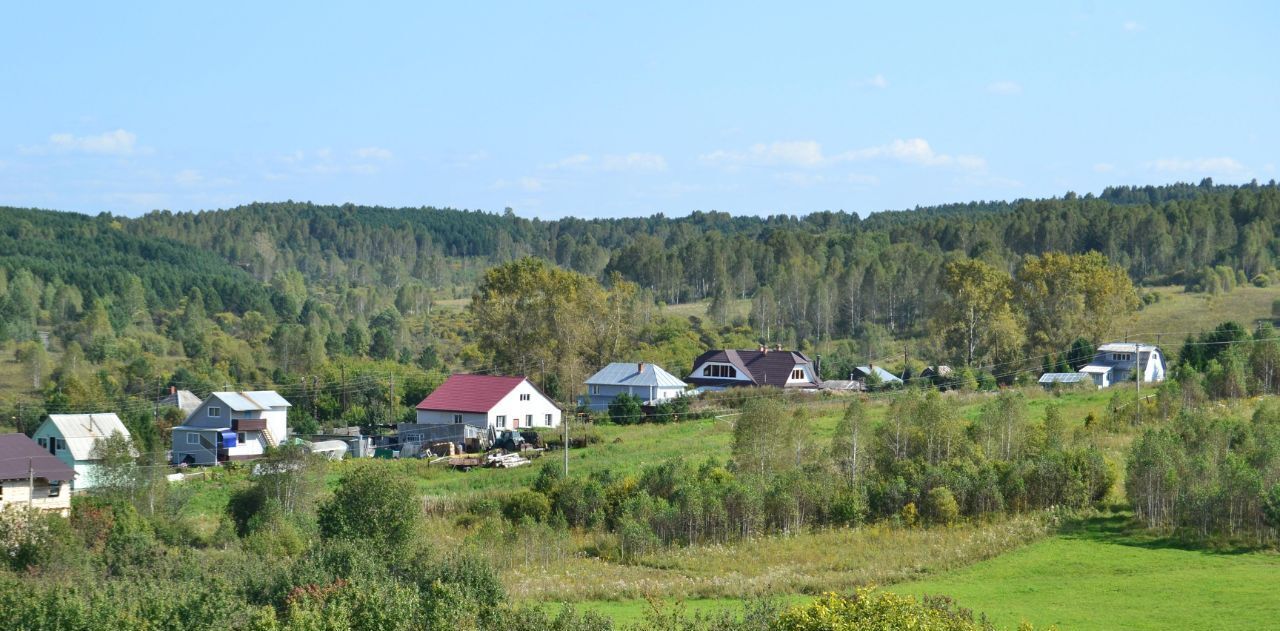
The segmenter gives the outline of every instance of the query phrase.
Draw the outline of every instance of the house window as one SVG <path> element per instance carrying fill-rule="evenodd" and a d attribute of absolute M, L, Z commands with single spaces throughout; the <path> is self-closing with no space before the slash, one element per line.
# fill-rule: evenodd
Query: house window
<path fill-rule="evenodd" d="M 62 451 L 66 450 L 65 440 L 58 438 L 56 441 L 56 450 Z"/>
<path fill-rule="evenodd" d="M 213 417 L 221 417 L 221 408 L 217 406 L 211 406 L 207 409 L 208 416 Z"/>
<path fill-rule="evenodd" d="M 531 415 L 526 415 L 525 422 L 526 420 L 526 427 L 532 427 L 533 425 L 533 415 L 529 414 Z"/>
<path fill-rule="evenodd" d="M 552 424 L 552 414 L 547 413 L 549 414 L 545 414 L 545 425 L 547 426 L 551 426 Z"/>
<path fill-rule="evenodd" d="M 805 380 L 805 373 L 803 368 L 794 368 L 791 374 L 791 380 Z"/>
<path fill-rule="evenodd" d="M 57 481 L 50 481 L 48 488 L 48 497 L 58 497 L 60 494 L 61 483 Z"/>
<path fill-rule="evenodd" d="M 704 376 L 725 378 L 737 378 L 736 368 L 729 366 L 711 364 L 704 367 L 703 374 Z"/>
<path fill-rule="evenodd" d="M 38 443 L 40 447 L 44 448 L 48 446 L 48 444 L 46 438 L 42 437 L 38 439 Z"/>
<path fill-rule="evenodd" d="M 463 415 L 461 414 L 453 414 L 453 423 L 456 424 L 462 424 L 463 422 Z"/>
<path fill-rule="evenodd" d="M 186 436 L 186 441 L 188 445 L 198 445 L 200 442 L 198 434 L 194 433 L 187 433 Z"/>
<path fill-rule="evenodd" d="M 597 385 L 591 385 L 590 388 L 590 394 L 593 395 L 599 395 L 600 393 L 599 386 Z"/>
<path fill-rule="evenodd" d="M 239 445 L 243 445 L 247 442 L 246 437 L 246 432 L 237 432 L 237 440 Z"/>
<path fill-rule="evenodd" d="M 530 394 L 521 394 L 519 400 L 522 401 L 528 401 L 532 398 Z"/>
<path fill-rule="evenodd" d="M 496 418 L 496 426 L 500 428 L 505 428 L 506 426 L 507 417 L 504 415 L 498 415 Z"/>

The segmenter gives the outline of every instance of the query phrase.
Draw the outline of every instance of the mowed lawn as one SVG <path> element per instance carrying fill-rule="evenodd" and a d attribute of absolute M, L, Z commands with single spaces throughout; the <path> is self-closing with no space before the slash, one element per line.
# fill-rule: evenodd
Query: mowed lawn
<path fill-rule="evenodd" d="M 1223 553 L 1174 547 L 1161 540 L 1125 535 L 1122 516 L 1094 520 L 1083 528 L 1033 544 L 967 568 L 924 580 L 891 586 L 891 591 L 914 594 L 947 594 L 966 607 L 986 614 L 1000 627 L 1012 627 L 1025 620 L 1040 628 L 1054 623 L 1064 630 L 1141 629 L 1181 630 L 1259 629 L 1280 627 L 1280 594 L 1275 587 L 1280 576 L 1280 555 L 1273 552 Z"/>

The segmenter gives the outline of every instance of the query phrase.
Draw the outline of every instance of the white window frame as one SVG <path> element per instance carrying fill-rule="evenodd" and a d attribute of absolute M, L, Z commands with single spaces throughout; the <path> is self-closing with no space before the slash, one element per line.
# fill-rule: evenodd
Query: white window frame
<path fill-rule="evenodd" d="M 527 393 L 524 393 L 519 395 L 519 400 L 522 401 L 530 401 L 531 399 L 531 395 Z"/>
<path fill-rule="evenodd" d="M 549 427 L 552 425 L 553 420 L 553 416 L 551 413 L 547 413 L 546 415 L 545 413 L 545 425 Z"/>
<path fill-rule="evenodd" d="M 61 482 L 57 481 L 48 481 L 48 490 L 47 497 L 54 498 L 60 495 L 61 486 Z"/>
<path fill-rule="evenodd" d="M 456 413 L 452 415 L 453 424 L 460 424 L 464 423 L 463 413 Z"/>
<path fill-rule="evenodd" d="M 507 415 L 497 415 L 495 421 L 496 427 L 505 429 L 507 421 Z"/>
<path fill-rule="evenodd" d="M 791 376 L 791 380 L 806 380 L 805 372 L 803 368 L 797 367 L 792 370 Z"/>
<path fill-rule="evenodd" d="M 594 385 L 594 384 L 590 386 L 590 394 L 593 395 L 599 395 L 600 393 L 600 386 L 598 385 Z"/>
<path fill-rule="evenodd" d="M 221 418 L 222 414 L 222 410 L 220 406 L 209 406 L 207 409 L 207 416 L 214 418 Z"/>
<path fill-rule="evenodd" d="M 526 423 L 526 427 L 533 427 L 533 415 L 531 414 L 527 414 L 525 418 Z"/>
<path fill-rule="evenodd" d="M 194 432 L 188 432 L 186 435 L 186 445 L 200 445 L 199 434 Z"/>

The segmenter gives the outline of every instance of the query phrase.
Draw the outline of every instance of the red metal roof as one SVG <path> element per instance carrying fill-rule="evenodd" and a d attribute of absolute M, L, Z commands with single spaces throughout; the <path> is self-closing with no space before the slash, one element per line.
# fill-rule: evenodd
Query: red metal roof
<path fill-rule="evenodd" d="M 417 405 L 417 410 L 427 410 L 453 412 L 486 413 L 490 410 L 505 396 L 526 379 L 522 376 L 500 376 L 461 374 L 451 376 L 439 387 Z"/>

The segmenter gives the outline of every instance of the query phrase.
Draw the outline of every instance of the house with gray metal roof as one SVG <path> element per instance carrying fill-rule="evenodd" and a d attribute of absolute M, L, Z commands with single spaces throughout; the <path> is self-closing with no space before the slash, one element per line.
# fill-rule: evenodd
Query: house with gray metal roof
<path fill-rule="evenodd" d="M 288 437 L 287 412 L 291 404 L 274 391 L 245 391 L 241 392 L 214 392 L 193 412 L 189 415 L 183 425 L 173 428 L 171 459 L 172 464 L 211 465 L 233 460 L 251 460 L 261 456 L 268 448 L 277 446 Z"/>
<path fill-rule="evenodd" d="M 589 391 L 582 402 L 594 410 L 604 410 L 619 394 L 627 394 L 639 398 L 644 406 L 653 406 L 676 397 L 683 396 L 687 387 L 686 383 L 655 364 L 640 362 L 614 362 L 604 367 L 585 381 Z"/>
<path fill-rule="evenodd" d="M 1094 358 L 1085 366 L 1081 368 L 1080 372 L 1087 374 L 1098 388 L 1105 388 L 1117 383 L 1138 379 L 1144 383 L 1162 382 L 1166 379 L 1167 367 L 1162 351 L 1156 346 L 1139 343 L 1110 343 L 1099 346 Z"/>
<path fill-rule="evenodd" d="M 882 367 L 871 364 L 867 366 L 856 366 L 850 378 L 861 381 L 865 384 L 867 379 L 873 374 L 878 378 L 880 386 L 899 385 L 903 383 L 901 379 Z"/>
<path fill-rule="evenodd" d="M 169 394 L 157 401 L 157 405 L 163 407 L 175 407 L 180 409 L 184 414 L 188 416 L 196 410 L 202 403 L 201 399 L 189 390 L 180 390 L 171 387 Z"/>
<path fill-rule="evenodd" d="M 37 445 L 73 469 L 77 475 L 73 485 L 74 490 L 90 489 L 95 485 L 95 479 L 100 460 L 94 452 L 98 442 L 115 434 L 131 439 L 130 432 L 115 413 L 94 413 L 90 414 L 50 414 L 31 436 Z"/>

